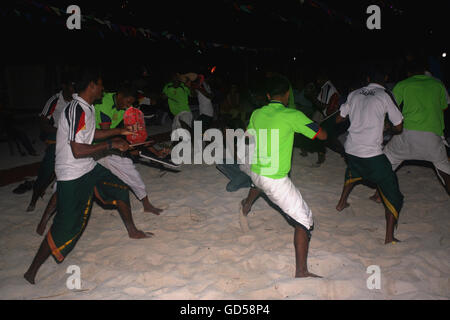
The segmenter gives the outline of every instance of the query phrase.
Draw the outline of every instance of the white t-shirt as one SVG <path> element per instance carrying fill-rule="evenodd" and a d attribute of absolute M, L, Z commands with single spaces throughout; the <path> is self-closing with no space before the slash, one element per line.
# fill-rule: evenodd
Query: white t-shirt
<path fill-rule="evenodd" d="M 42 111 L 39 115 L 44 117 L 48 119 L 48 120 L 53 119 L 53 125 L 56 129 L 58 126 L 59 119 L 60 117 L 62 112 L 69 102 L 66 101 L 63 96 L 62 91 L 61 90 L 60 92 L 52 96 L 46 103 Z"/>
<path fill-rule="evenodd" d="M 74 95 L 74 99 L 63 111 L 59 120 L 56 143 L 55 173 L 58 181 L 65 181 L 74 180 L 84 175 L 94 169 L 96 163 L 92 157 L 82 158 L 78 159 L 74 158 L 70 142 L 73 141 L 83 144 L 92 144 L 94 138 L 96 125 L 95 118 L 95 110 L 93 105 L 89 105 L 86 101 L 77 95 Z"/>
<path fill-rule="evenodd" d="M 205 97 L 199 90 L 196 90 L 198 94 L 199 108 L 199 114 L 201 115 L 203 114 L 213 118 L 214 115 L 214 111 L 213 107 L 212 102 L 209 98 Z M 203 81 L 202 86 L 204 89 L 208 94 L 212 94 L 212 91 L 209 85 L 205 82 L 204 83 Z"/>
<path fill-rule="evenodd" d="M 384 123 L 386 113 L 394 126 L 401 124 L 403 120 L 403 116 L 399 110 L 392 94 L 382 86 L 377 84 L 372 83 L 365 87 L 354 91 L 350 93 L 346 102 L 340 107 L 340 116 L 345 117 L 349 116 L 350 122 L 349 132 L 345 145 L 345 149 L 346 153 L 362 158 L 369 158 L 383 154 L 382 147 Z"/>
<path fill-rule="evenodd" d="M 325 104 L 327 104 L 329 103 L 332 96 L 336 93 L 338 93 L 337 89 L 334 86 L 331 82 L 332 81 L 327 81 L 322 87 L 320 92 L 317 98 L 318 100 L 319 101 Z"/>

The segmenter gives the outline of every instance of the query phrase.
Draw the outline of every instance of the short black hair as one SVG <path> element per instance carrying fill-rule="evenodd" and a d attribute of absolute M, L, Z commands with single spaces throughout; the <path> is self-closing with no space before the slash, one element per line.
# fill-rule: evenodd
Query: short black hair
<path fill-rule="evenodd" d="M 73 85 L 75 82 L 75 77 L 73 73 L 69 72 L 63 72 L 61 75 L 61 85 Z"/>
<path fill-rule="evenodd" d="M 289 80 L 285 77 L 281 75 L 276 74 L 272 76 L 271 76 L 266 79 L 265 85 L 265 89 L 266 93 L 270 95 L 271 97 L 285 94 L 288 90 L 289 92 L 290 84 Z"/>
<path fill-rule="evenodd" d="M 406 71 L 409 73 L 414 74 L 423 74 L 425 70 L 425 63 L 422 59 L 418 58 L 417 58 L 412 61 L 407 63 L 406 67 Z"/>
<path fill-rule="evenodd" d="M 392 69 L 390 65 L 386 60 L 381 59 L 377 59 L 375 60 L 370 60 L 366 62 L 367 67 L 363 69 L 364 71 L 364 75 L 362 75 L 366 78 L 368 77 L 370 78 L 370 82 L 383 84 L 385 81 L 386 76 L 390 77 L 391 75 Z"/>
<path fill-rule="evenodd" d="M 79 93 L 87 89 L 87 88 L 91 82 L 97 83 L 98 80 L 102 78 L 102 75 L 100 69 L 94 68 L 88 68 L 80 71 L 75 84 L 75 90 L 78 94 Z"/>
<path fill-rule="evenodd" d="M 119 88 L 117 92 L 117 93 L 121 93 L 124 97 L 132 97 L 136 99 L 137 99 L 137 95 L 138 96 L 136 87 L 129 83 L 123 83 Z"/>

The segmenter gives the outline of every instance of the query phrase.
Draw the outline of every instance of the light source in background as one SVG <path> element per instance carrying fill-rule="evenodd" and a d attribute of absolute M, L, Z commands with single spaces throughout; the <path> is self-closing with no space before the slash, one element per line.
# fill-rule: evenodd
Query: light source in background
<path fill-rule="evenodd" d="M 293 57 L 293 60 L 296 61 L 296 57 Z"/>
<path fill-rule="evenodd" d="M 446 52 L 443 52 L 442 55 L 443 58 L 446 58 L 447 54 Z"/>
<path fill-rule="evenodd" d="M 216 69 L 216 66 L 215 66 L 213 67 L 212 68 L 210 72 L 211 72 L 212 75 L 215 71 Z"/>

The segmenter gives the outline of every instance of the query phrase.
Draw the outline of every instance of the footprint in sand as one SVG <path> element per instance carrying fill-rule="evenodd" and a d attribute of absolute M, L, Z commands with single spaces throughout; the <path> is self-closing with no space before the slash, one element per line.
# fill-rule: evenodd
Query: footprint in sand
<path fill-rule="evenodd" d="M 126 294 L 127 294 L 131 296 L 137 296 L 135 295 L 141 296 L 146 294 L 146 291 L 144 289 L 135 287 L 130 287 L 123 290 Z"/>

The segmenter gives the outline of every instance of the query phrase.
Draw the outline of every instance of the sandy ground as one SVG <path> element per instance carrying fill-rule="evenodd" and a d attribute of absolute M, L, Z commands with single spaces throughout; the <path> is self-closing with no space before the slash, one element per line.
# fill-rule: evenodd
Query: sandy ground
<path fill-rule="evenodd" d="M 326 162 L 320 169 L 310 166 L 317 159 L 314 154 L 302 159 L 296 149 L 293 164 L 292 178 L 311 208 L 315 218 L 315 228 L 311 242 L 308 264 L 311 272 L 321 275 L 323 279 L 294 279 L 294 267 L 293 228 L 261 198 L 253 207 L 253 215 L 249 216 L 250 231 L 244 234 L 240 229 L 238 219 L 238 202 L 247 195 L 248 190 L 242 189 L 234 193 L 225 192 L 227 180 L 214 166 L 200 165 L 184 165 L 179 174 L 169 173 L 162 176 L 160 170 L 138 165 L 138 169 L 146 182 L 152 203 L 167 208 L 160 216 L 143 213 L 139 202 L 131 195 L 134 218 L 138 228 L 155 233 L 152 239 L 138 240 L 129 239 L 117 211 L 94 206 L 88 227 L 76 247 L 63 263 L 58 266 L 51 257 L 41 268 L 33 287 L 22 278 L 43 239 L 34 232 L 50 195 L 49 190 L 32 214 L 24 212 L 32 193 L 13 195 L 14 184 L 0 188 L 0 299 L 448 299 L 450 295 L 450 221 L 449 216 L 450 200 L 431 169 L 422 167 L 409 166 L 399 169 L 398 175 L 405 202 L 396 236 L 404 242 L 393 245 L 384 245 L 385 224 L 383 206 L 368 200 L 374 191 L 364 186 L 357 186 L 348 200 L 352 206 L 339 214 L 335 209 L 343 183 L 345 167 L 343 160 L 330 151 Z M 71 265 L 80 266 L 82 283 L 81 290 L 72 291 L 66 288 L 67 268 Z M 381 270 L 381 290 L 368 290 L 366 281 L 371 274 L 365 273 L 370 265 L 378 265 Z"/>

